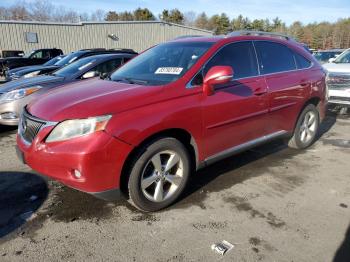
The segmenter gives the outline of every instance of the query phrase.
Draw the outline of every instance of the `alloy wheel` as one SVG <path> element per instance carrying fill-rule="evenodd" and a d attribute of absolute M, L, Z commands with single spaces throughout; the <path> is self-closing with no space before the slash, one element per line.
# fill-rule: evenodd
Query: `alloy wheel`
<path fill-rule="evenodd" d="M 166 200 L 170 197 L 176 192 L 180 185 L 183 179 L 184 170 L 183 169 L 183 162 L 180 157 L 176 152 L 167 150 L 168 151 L 163 151 L 153 155 L 146 165 L 142 173 L 141 180 L 141 188 L 142 192 L 147 199 L 153 202 L 162 202 Z"/>
<path fill-rule="evenodd" d="M 315 112 L 311 111 L 310 111 L 305 114 L 304 118 L 300 127 L 300 141 L 305 144 L 311 141 L 314 137 L 316 133 L 317 129 L 317 125 L 316 116 Z"/>

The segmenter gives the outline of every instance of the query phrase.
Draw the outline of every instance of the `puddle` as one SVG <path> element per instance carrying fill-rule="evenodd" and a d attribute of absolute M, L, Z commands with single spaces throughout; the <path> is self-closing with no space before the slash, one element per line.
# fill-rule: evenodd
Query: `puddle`
<path fill-rule="evenodd" d="M 94 197 L 88 194 L 71 189 L 67 187 L 61 185 L 54 181 L 52 187 L 58 187 L 54 189 L 54 194 L 49 203 L 47 207 L 43 209 L 40 215 L 45 216 L 57 222 L 67 222 L 65 223 L 73 222 L 77 220 L 89 220 L 97 223 L 101 220 L 110 218 L 110 217 L 118 215 L 112 210 L 119 204 L 117 203 L 108 202 Z"/>
<path fill-rule="evenodd" d="M 248 199 L 247 199 L 240 197 L 234 196 L 232 196 L 224 198 L 224 201 L 228 203 L 233 204 L 235 208 L 239 211 L 249 212 L 251 218 L 258 218 L 265 219 L 266 221 L 271 227 L 276 228 L 280 228 L 285 226 L 286 224 L 285 222 L 275 216 L 273 213 L 269 212 L 266 214 L 256 209 L 249 203 Z"/>
<path fill-rule="evenodd" d="M 252 250 L 257 253 L 259 253 L 259 249 L 256 247 L 260 246 L 264 248 L 265 250 L 270 251 L 277 251 L 277 249 L 271 245 L 266 241 L 257 237 L 252 237 L 249 239 L 249 243 L 253 246 Z"/>
<path fill-rule="evenodd" d="M 204 223 L 195 223 L 191 225 L 196 229 L 201 231 L 206 230 L 213 231 L 218 230 L 222 230 L 228 227 L 228 222 L 224 221 L 225 222 L 211 222 L 203 224 Z"/>

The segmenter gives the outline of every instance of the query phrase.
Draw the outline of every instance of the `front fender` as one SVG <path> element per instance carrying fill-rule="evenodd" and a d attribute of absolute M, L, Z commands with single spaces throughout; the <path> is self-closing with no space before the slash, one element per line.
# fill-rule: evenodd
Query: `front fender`
<path fill-rule="evenodd" d="M 158 133 L 171 129 L 182 129 L 189 133 L 196 142 L 198 153 L 198 160 L 204 160 L 204 154 L 202 125 L 201 98 L 199 94 L 190 96 L 183 97 L 145 106 L 114 115 L 108 124 L 106 131 L 112 135 L 125 142 L 136 147 L 148 138 Z"/>

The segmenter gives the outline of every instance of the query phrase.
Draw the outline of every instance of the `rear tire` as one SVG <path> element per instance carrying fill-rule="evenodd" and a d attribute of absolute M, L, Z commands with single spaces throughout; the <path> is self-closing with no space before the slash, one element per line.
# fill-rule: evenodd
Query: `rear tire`
<path fill-rule="evenodd" d="M 298 119 L 292 138 L 288 142 L 288 146 L 292 148 L 299 149 L 304 149 L 308 147 L 313 144 L 316 138 L 319 127 L 320 118 L 319 117 L 319 113 L 317 109 L 313 104 L 308 104 L 303 110 Z"/>
<path fill-rule="evenodd" d="M 181 142 L 174 138 L 167 137 L 159 139 L 148 144 L 140 149 L 131 168 L 128 184 L 130 202 L 137 208 L 143 211 L 152 212 L 160 210 L 170 205 L 176 201 L 183 192 L 187 184 L 190 173 L 190 157 L 188 151 Z"/>

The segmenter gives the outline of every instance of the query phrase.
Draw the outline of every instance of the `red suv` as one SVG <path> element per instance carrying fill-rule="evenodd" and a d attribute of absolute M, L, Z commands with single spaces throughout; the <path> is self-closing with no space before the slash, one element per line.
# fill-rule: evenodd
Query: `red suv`
<path fill-rule="evenodd" d="M 184 190 L 192 172 L 216 161 L 273 139 L 286 137 L 291 147 L 304 149 L 313 143 L 320 123 L 325 114 L 325 74 L 318 62 L 299 44 L 290 38 L 279 36 L 233 34 L 228 36 L 205 38 L 201 37 L 183 38 L 155 46 L 130 61 L 105 80 L 97 79 L 68 85 L 43 96 L 25 108 L 20 124 L 17 140 L 19 157 L 32 168 L 63 183 L 68 186 L 110 200 L 119 196 L 121 192 L 128 194 L 132 203 L 138 208 L 145 211 L 157 211 L 173 203 Z"/>

